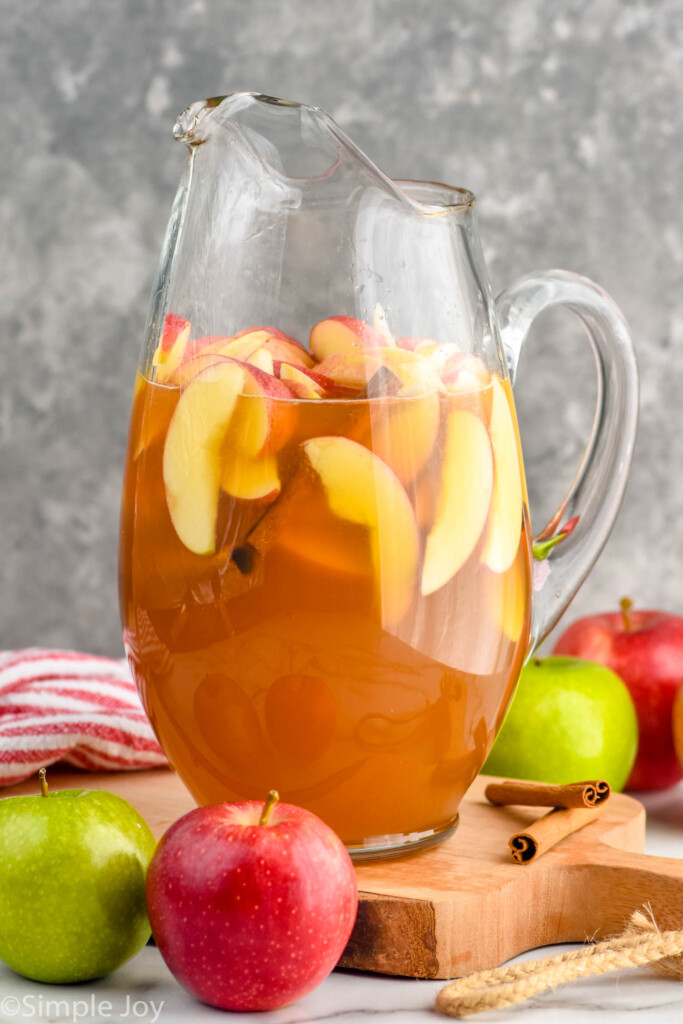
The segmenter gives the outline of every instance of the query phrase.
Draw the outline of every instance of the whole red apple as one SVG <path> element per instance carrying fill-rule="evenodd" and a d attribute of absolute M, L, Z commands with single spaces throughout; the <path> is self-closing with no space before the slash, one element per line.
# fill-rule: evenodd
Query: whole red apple
<path fill-rule="evenodd" d="M 616 672 L 628 687 L 636 707 L 639 730 L 639 746 L 635 763 L 626 785 L 628 790 L 649 790 L 666 788 L 683 778 L 683 771 L 676 756 L 672 728 L 672 708 L 675 694 L 683 679 L 683 617 L 654 610 L 631 610 L 631 602 L 625 598 L 621 603 L 621 611 L 588 617 L 576 621 L 561 635 L 552 653 L 572 655 L 601 663 Z"/>
<path fill-rule="evenodd" d="M 278 802 L 274 791 L 265 802 L 228 803 L 199 807 L 182 817 L 165 833 L 156 850 L 147 874 L 147 906 L 155 942 L 174 977 L 198 999 L 223 1009 L 245 1011 L 278 1009 L 304 996 L 331 972 L 349 939 L 357 911 L 357 886 L 352 861 L 338 836 L 317 817 L 303 808 Z"/>

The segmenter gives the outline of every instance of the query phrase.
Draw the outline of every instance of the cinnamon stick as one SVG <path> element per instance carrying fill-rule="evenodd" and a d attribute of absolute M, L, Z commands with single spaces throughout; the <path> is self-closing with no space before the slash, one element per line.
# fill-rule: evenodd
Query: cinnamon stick
<path fill-rule="evenodd" d="M 513 859 L 521 864 L 527 864 L 552 848 L 564 838 L 582 828 L 602 815 L 606 809 L 606 802 L 592 807 L 575 807 L 568 809 L 554 809 L 532 824 L 526 831 L 515 834 L 510 838 L 509 843 Z"/>
<path fill-rule="evenodd" d="M 543 806 L 557 808 L 589 808 L 601 805 L 607 801 L 611 793 L 610 784 L 603 780 L 597 780 L 564 785 L 555 785 L 517 780 L 511 780 L 499 783 L 491 783 L 486 787 L 485 796 L 490 803 L 497 805 L 510 805 Z"/>

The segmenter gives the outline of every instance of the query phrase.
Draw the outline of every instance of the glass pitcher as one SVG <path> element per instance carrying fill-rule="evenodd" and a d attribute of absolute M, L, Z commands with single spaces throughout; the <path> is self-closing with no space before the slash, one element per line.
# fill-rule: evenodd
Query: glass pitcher
<path fill-rule="evenodd" d="M 310 808 L 336 830 L 355 857 L 389 856 L 438 842 L 455 828 L 460 800 L 486 759 L 526 657 L 559 618 L 601 551 L 622 500 L 636 430 L 637 374 L 629 331 L 612 299 L 585 278 L 559 271 L 530 275 L 492 302 L 470 191 L 433 183 L 389 180 L 320 109 L 244 92 L 193 104 L 178 119 L 173 134 L 188 147 L 188 160 L 168 224 L 134 396 L 123 496 L 120 554 L 121 610 L 127 653 L 145 708 L 172 766 L 200 803 L 262 798 L 273 787 L 284 800 Z M 532 541 L 511 382 L 529 325 L 540 311 L 561 303 L 580 317 L 595 353 L 599 381 L 597 415 L 584 461 L 560 511 L 541 534 L 548 542 L 563 536 L 533 581 Z"/>

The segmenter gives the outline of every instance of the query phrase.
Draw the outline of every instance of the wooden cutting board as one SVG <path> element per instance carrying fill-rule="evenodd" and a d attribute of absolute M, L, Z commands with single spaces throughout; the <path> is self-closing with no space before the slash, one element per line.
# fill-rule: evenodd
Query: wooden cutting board
<path fill-rule="evenodd" d="M 477 778 L 461 807 L 460 824 L 454 835 L 437 847 L 396 860 L 357 864 L 360 903 L 357 923 L 339 966 L 389 974 L 429 978 L 450 978 L 499 965 L 519 953 L 543 945 L 618 934 L 634 910 L 649 902 L 661 929 L 683 928 L 683 860 L 644 855 L 645 810 L 639 802 L 622 794 L 613 794 L 604 815 L 528 866 L 512 862 L 506 841 L 540 814 L 539 809 L 493 808 L 482 797 L 487 778 Z M 48 774 L 51 787 L 105 788 L 128 799 L 146 819 L 157 837 L 195 803 L 178 778 L 167 769 L 136 773 L 96 774 L 53 770 Z M 37 791 L 36 780 L 3 791 L 4 796 Z"/>

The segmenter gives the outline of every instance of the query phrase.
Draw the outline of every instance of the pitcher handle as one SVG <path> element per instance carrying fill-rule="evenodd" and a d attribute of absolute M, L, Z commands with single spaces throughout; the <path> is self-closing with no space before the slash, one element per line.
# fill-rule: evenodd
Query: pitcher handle
<path fill-rule="evenodd" d="M 545 528 L 534 539 L 534 590 L 529 654 L 533 651 L 559 620 L 597 559 L 611 531 L 622 501 L 633 451 L 638 416 L 638 379 L 636 359 L 631 335 L 621 312 L 610 296 L 589 279 L 566 271 L 552 270 L 521 277 L 502 293 L 496 301 L 503 343 L 513 385 L 522 348 L 534 319 L 549 307 L 564 305 L 574 312 L 585 329 L 595 357 L 598 380 L 596 409 L 590 438 L 577 474 L 562 504 Z M 569 530 L 561 530 L 568 522 Z"/>

